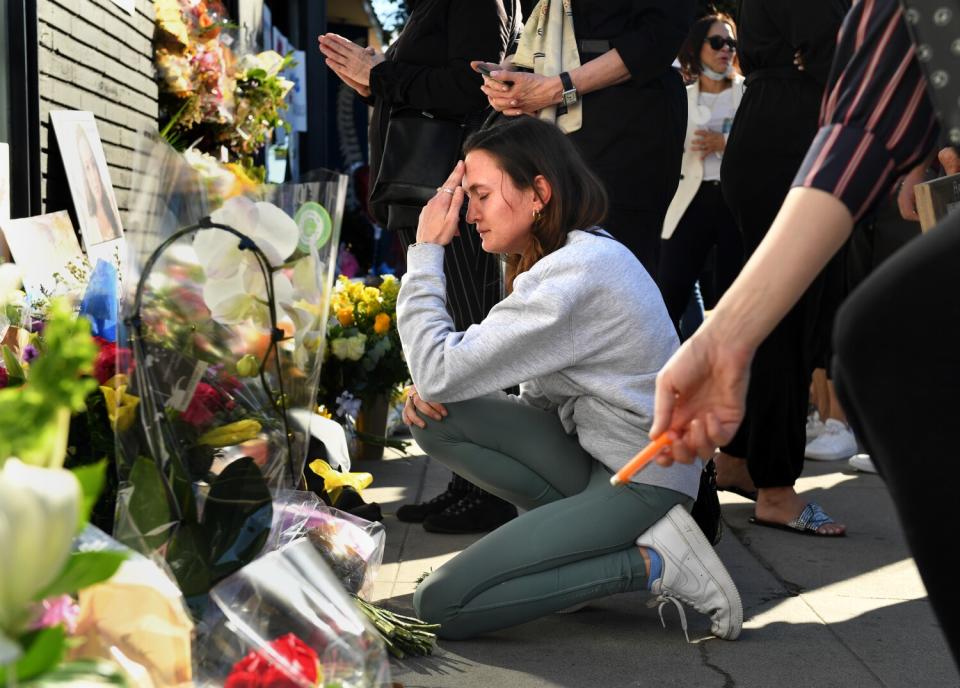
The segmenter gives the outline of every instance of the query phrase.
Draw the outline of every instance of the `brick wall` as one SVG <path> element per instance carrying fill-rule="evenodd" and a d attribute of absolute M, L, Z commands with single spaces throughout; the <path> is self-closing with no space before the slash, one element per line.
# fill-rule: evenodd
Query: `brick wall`
<path fill-rule="evenodd" d="M 158 90 L 154 75 L 152 42 L 154 30 L 153 3 L 149 0 L 136 0 L 136 10 L 133 17 L 110 0 L 38 0 L 38 51 L 41 139 L 41 158 L 43 207 L 47 207 L 46 182 L 48 139 L 52 134 L 49 123 L 49 111 L 67 109 L 91 111 L 96 117 L 120 211 L 126 225 L 130 199 L 132 163 L 138 132 L 157 129 Z"/>

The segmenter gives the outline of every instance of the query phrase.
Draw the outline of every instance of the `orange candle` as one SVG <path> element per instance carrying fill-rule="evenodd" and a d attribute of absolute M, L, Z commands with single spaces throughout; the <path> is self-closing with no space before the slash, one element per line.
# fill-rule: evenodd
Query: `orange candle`
<path fill-rule="evenodd" d="M 634 457 L 622 468 L 610 478 L 611 485 L 616 486 L 629 482 L 633 475 L 640 471 L 664 449 L 671 444 L 673 440 L 668 434 L 664 433 L 654 440 Z"/>

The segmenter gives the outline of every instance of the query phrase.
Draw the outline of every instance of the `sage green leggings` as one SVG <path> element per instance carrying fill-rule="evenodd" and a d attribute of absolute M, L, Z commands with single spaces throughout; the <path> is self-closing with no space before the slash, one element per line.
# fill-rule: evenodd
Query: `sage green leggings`
<path fill-rule="evenodd" d="M 462 639 L 523 623 L 583 602 L 612 594 L 647 589 L 646 566 L 634 541 L 678 503 L 690 507 L 693 501 L 684 494 L 664 488 L 636 484 L 615 488 L 608 484 L 611 472 L 582 449 L 575 437 L 566 434 L 556 413 L 543 411 L 504 398 L 487 397 L 447 405 L 448 416 L 439 422 L 426 418 L 427 428 L 412 428 L 414 437 L 424 451 L 478 486 L 528 511 L 487 535 L 428 576 L 414 593 L 414 604 L 418 617 L 440 625 L 439 636 L 448 639 Z"/>

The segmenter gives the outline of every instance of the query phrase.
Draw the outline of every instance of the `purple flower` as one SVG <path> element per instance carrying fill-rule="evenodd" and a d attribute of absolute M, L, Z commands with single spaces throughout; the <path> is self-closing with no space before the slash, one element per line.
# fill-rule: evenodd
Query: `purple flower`
<path fill-rule="evenodd" d="M 29 363 L 36 359 L 39 355 L 39 351 L 32 344 L 26 346 L 23 350 L 22 357 L 25 362 Z"/>
<path fill-rule="evenodd" d="M 34 320 L 31 322 L 30 331 L 33 333 L 38 334 L 42 334 L 45 328 L 46 323 L 42 320 Z"/>

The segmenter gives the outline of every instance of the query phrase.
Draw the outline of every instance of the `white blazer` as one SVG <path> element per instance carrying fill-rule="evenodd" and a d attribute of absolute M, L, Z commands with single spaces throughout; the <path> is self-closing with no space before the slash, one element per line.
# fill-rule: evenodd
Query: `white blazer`
<path fill-rule="evenodd" d="M 691 146 L 695 131 L 708 123 L 700 120 L 698 99 L 700 92 L 699 79 L 687 87 L 688 107 L 688 118 L 680 178 L 677 190 L 667 211 L 661 235 L 662 239 L 669 239 L 698 191 L 703 179 L 703 161 L 700 152 L 692 150 Z M 732 80 L 734 113 L 738 109 L 745 90 L 744 77 L 738 74 Z"/>

